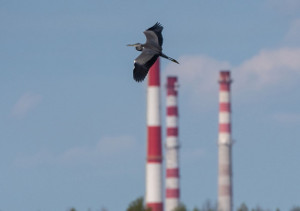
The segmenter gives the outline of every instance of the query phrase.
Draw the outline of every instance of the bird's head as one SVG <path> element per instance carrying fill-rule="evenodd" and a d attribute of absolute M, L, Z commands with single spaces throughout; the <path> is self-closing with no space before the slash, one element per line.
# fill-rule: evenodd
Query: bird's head
<path fill-rule="evenodd" d="M 136 43 L 134 44 L 129 44 L 126 46 L 134 46 L 135 47 L 137 51 L 142 51 L 143 48 L 141 43 Z"/>

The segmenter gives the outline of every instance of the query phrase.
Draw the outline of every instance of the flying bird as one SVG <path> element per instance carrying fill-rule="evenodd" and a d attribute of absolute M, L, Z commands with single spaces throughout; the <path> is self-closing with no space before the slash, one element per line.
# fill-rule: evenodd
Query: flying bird
<path fill-rule="evenodd" d="M 162 34 L 163 26 L 159 23 L 157 22 L 156 24 L 145 31 L 144 32 L 144 33 L 146 37 L 146 43 L 142 44 L 141 43 L 131 44 L 126 45 L 129 46 L 133 46 L 135 47 L 137 51 L 142 51 L 142 53 L 134 60 L 134 64 L 133 77 L 135 81 L 139 82 L 143 81 L 147 74 L 150 68 L 155 62 L 159 56 L 160 56 L 178 64 L 180 64 L 176 60 L 170 57 L 169 57 L 162 52 L 162 48 L 163 40 Z"/>

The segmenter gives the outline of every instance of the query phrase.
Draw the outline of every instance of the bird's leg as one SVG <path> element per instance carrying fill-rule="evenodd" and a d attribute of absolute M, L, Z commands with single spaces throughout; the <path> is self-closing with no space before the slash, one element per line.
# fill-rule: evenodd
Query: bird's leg
<path fill-rule="evenodd" d="M 168 55 L 166 55 L 162 53 L 161 52 L 160 56 L 169 60 L 178 64 L 179 64 L 179 62 L 172 58 L 167 56 Z"/>

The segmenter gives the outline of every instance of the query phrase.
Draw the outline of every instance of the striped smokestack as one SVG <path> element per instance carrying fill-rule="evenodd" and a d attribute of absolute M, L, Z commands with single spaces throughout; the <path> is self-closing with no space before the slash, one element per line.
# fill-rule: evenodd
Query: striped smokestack
<path fill-rule="evenodd" d="M 149 70 L 148 82 L 147 95 L 147 153 L 146 176 L 146 194 L 145 199 L 147 208 L 148 206 L 153 211 L 163 211 L 162 180 L 162 162 L 161 131 L 160 96 L 160 67 L 159 58 Z"/>
<path fill-rule="evenodd" d="M 219 127 L 218 148 L 219 152 L 218 153 L 218 211 L 232 211 L 233 206 L 232 197 L 232 161 L 231 150 L 232 146 L 231 131 L 231 112 L 230 83 L 231 85 L 230 72 L 228 71 L 221 71 L 219 81 L 220 86 L 219 93 Z"/>
<path fill-rule="evenodd" d="M 167 109 L 166 126 L 167 130 L 166 147 L 166 192 L 165 211 L 174 211 L 177 206 L 178 208 L 179 202 L 180 193 L 179 180 L 179 166 L 178 151 L 179 147 L 178 136 L 178 111 L 177 100 L 178 90 L 177 77 L 168 77 L 166 86 L 167 90 L 167 99 L 166 103 Z"/>

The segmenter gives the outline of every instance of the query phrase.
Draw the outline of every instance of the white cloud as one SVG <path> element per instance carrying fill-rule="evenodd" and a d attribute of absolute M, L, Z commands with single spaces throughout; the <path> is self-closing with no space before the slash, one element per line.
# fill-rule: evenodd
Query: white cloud
<path fill-rule="evenodd" d="M 20 118 L 25 116 L 28 112 L 36 107 L 40 102 L 42 98 L 42 96 L 38 94 L 28 92 L 26 93 L 25 93 L 21 96 L 13 107 L 11 113 L 14 117 L 16 117 Z"/>
<path fill-rule="evenodd" d="M 93 146 L 88 146 L 74 147 L 69 149 L 65 151 L 61 154 L 57 156 L 56 160 L 61 163 L 67 163 L 85 162 L 92 163 L 101 159 L 106 159 L 116 157 L 119 155 L 123 155 L 133 151 L 137 146 L 136 140 L 132 137 L 126 136 L 121 136 L 119 137 L 104 137 Z"/>
<path fill-rule="evenodd" d="M 163 72 L 164 75 L 163 78 L 167 76 L 174 75 L 178 76 L 179 83 L 180 87 L 180 92 L 187 96 L 190 104 L 197 107 L 201 105 L 207 105 L 207 103 L 202 103 L 209 100 L 218 99 L 212 94 L 217 92 L 218 71 L 230 69 L 231 65 L 225 61 L 219 61 L 209 57 L 203 55 L 187 56 L 179 57 L 179 65 L 177 64 L 170 63 Z"/>
<path fill-rule="evenodd" d="M 120 136 L 118 137 L 105 137 L 103 138 L 93 145 L 77 146 L 72 147 L 66 150 L 61 153 L 56 154 L 47 150 L 42 150 L 32 155 L 26 155 L 18 157 L 15 161 L 15 165 L 23 167 L 29 167 L 47 164 L 48 165 L 72 165 L 83 164 L 98 165 L 109 160 L 115 160 L 120 159 L 124 156 L 128 156 L 134 152 L 137 154 L 138 152 L 138 145 L 136 141 L 133 137 L 125 136 Z"/>
<path fill-rule="evenodd" d="M 270 88 L 279 89 L 284 84 L 292 84 L 300 80 L 300 48 L 278 48 L 280 49 L 266 50 L 261 50 L 258 54 L 236 66 L 231 65 L 229 62 L 221 61 L 201 55 L 195 56 L 182 56 L 180 59 L 180 65 L 170 64 L 166 67 L 166 71 L 164 71 L 166 75 L 177 75 L 179 78 L 179 83 L 183 93 L 187 95 L 195 101 L 199 101 L 204 102 L 211 99 L 211 95 L 215 97 L 218 87 L 217 83 L 219 70 L 229 69 L 232 70 L 232 77 L 234 81 L 234 89 L 236 94 L 240 94 L 249 91 L 258 91 L 263 92 L 269 90 Z"/>
<path fill-rule="evenodd" d="M 180 65 L 171 63 L 166 67 L 166 71 L 164 71 L 166 75 L 179 75 L 181 80 L 185 82 L 185 86 L 196 92 L 209 92 L 214 86 L 213 82 L 217 82 L 217 71 L 224 69 L 230 69 L 230 64 L 225 61 L 218 61 L 212 58 L 202 55 L 196 56 L 183 56 L 179 58 Z"/>
<path fill-rule="evenodd" d="M 254 90 L 259 90 L 261 91 L 265 88 L 277 86 L 286 83 L 291 83 L 298 79 L 300 75 L 300 48 L 279 48 L 281 49 L 269 50 L 264 50 L 260 51 L 257 55 L 244 62 L 240 65 L 233 68 L 235 75 L 232 77 L 236 78 L 237 85 L 239 90 L 243 90 L 247 89 Z"/>
<path fill-rule="evenodd" d="M 218 88 L 217 82 L 219 71 L 228 69 L 232 71 L 233 84 L 233 88 L 236 95 L 243 94 L 248 91 L 253 92 L 267 92 L 271 89 L 279 91 L 284 87 L 298 85 L 300 78 L 300 48 L 299 44 L 300 30 L 300 19 L 294 19 L 283 41 L 283 46 L 276 49 L 262 49 L 257 54 L 237 65 L 233 65 L 228 61 L 222 61 L 203 55 L 192 55 L 194 56 L 185 55 L 179 58 L 180 65 L 169 63 L 164 71 L 165 75 L 175 75 L 179 76 L 180 91 L 188 97 L 192 104 L 198 106 L 205 101 L 210 101 L 214 98 Z M 277 0 L 266 0 L 267 4 L 276 7 L 281 10 L 288 11 L 299 11 L 300 7 L 300 0 L 289 0 L 285 1 Z"/>

